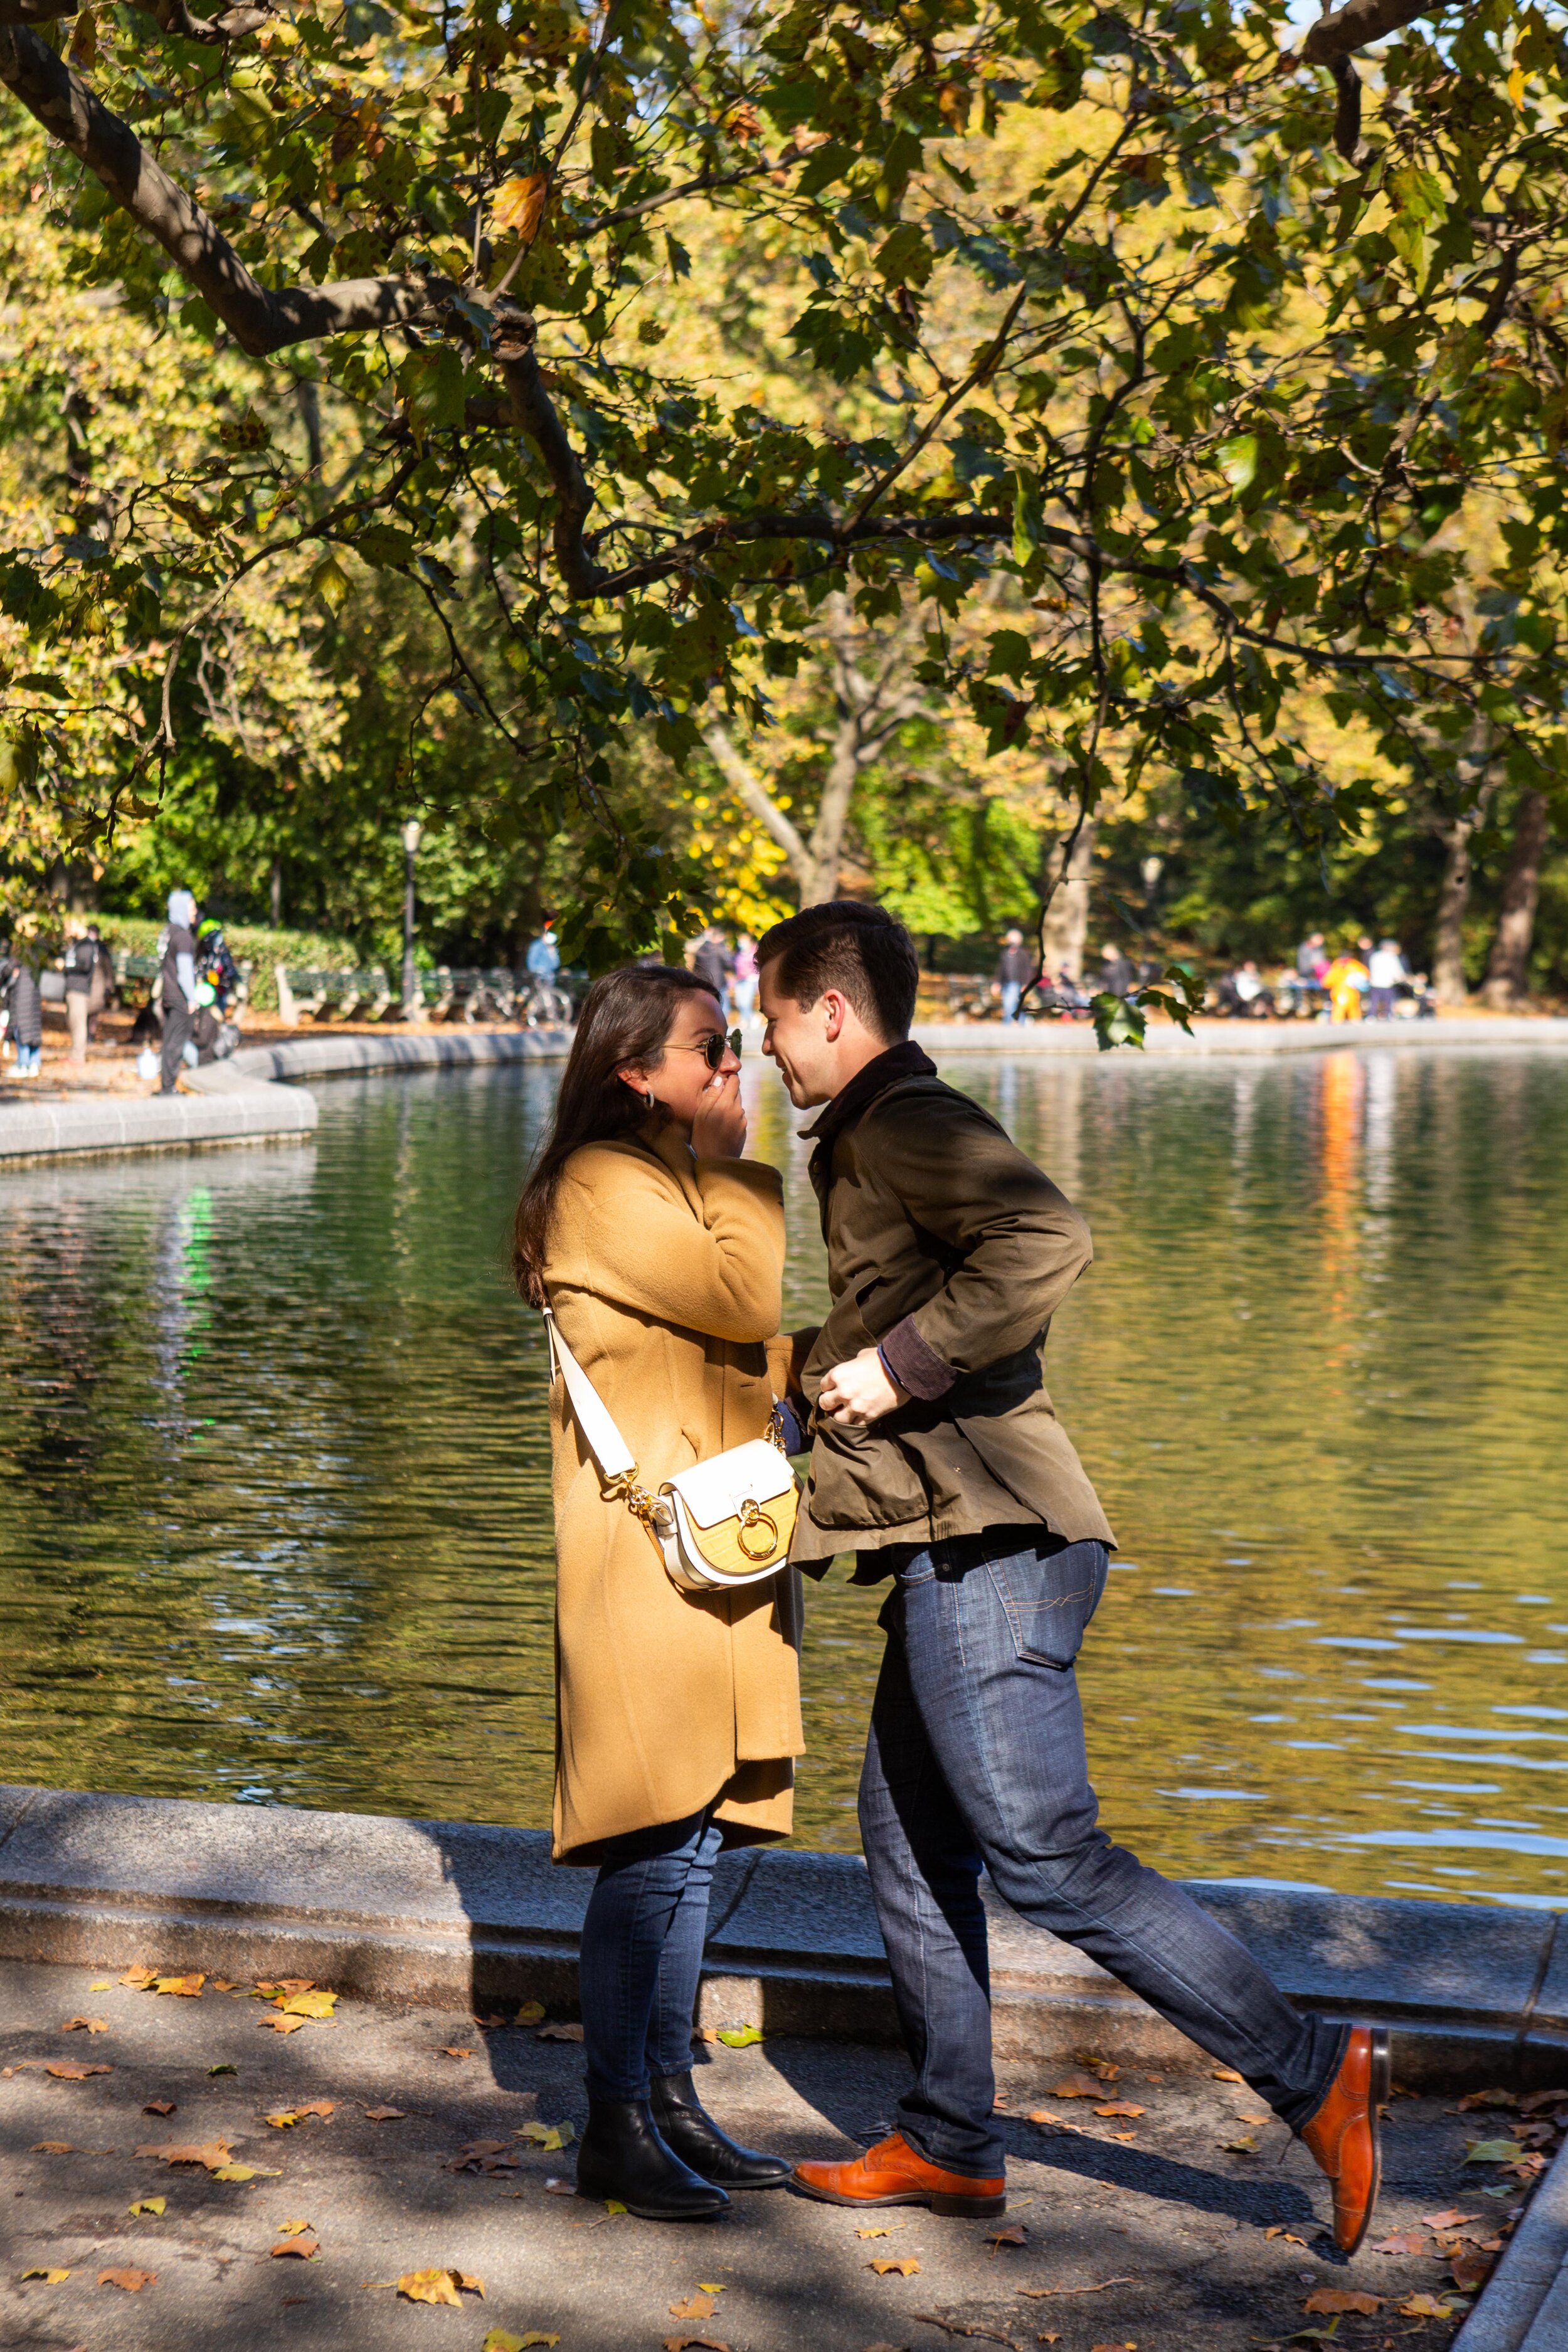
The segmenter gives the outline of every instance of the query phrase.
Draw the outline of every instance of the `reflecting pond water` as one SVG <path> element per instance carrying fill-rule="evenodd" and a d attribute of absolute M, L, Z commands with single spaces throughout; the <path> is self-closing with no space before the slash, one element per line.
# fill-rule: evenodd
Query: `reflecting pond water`
<path fill-rule="evenodd" d="M 1083 1664 L 1095 1777 L 1113 1831 L 1176 1873 L 1568 1905 L 1568 1056 L 1344 1052 L 1286 1064 L 948 1060 L 943 1073 L 984 1099 L 1091 1216 L 1098 1258 L 1056 1324 L 1049 1383 L 1117 1525 L 1121 1550 Z M 551 1538 L 541 1332 L 509 1293 L 504 1266 L 509 1205 L 554 1084 L 552 1072 L 506 1070 L 329 1084 L 313 1146 L 20 1172 L 0 1178 L 0 1780 L 542 1824 L 552 1753 Z M 836 1574 L 810 1597 L 800 1838 L 852 1848 L 855 1775 L 879 1646 L 874 1600 Z M 770 1072 L 750 1066 L 754 1147 L 786 1171 L 793 1249 L 791 1319 L 821 1310 L 822 1259 L 796 1123 Z"/>

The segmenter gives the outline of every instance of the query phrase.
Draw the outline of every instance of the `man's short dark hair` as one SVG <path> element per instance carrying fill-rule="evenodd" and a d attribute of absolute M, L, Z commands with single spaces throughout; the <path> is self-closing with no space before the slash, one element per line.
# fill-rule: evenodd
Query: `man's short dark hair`
<path fill-rule="evenodd" d="M 918 987 L 918 957 L 909 930 L 879 906 L 849 900 L 816 904 L 773 926 L 760 940 L 756 952 L 759 970 L 776 964 L 775 985 L 780 993 L 800 1005 L 813 1005 L 830 988 L 841 992 L 868 1027 L 891 1044 L 909 1036 Z"/>

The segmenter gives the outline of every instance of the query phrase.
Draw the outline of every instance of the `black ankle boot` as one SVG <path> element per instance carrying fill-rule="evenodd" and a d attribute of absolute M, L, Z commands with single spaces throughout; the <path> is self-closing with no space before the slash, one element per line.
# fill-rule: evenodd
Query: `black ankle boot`
<path fill-rule="evenodd" d="M 576 2172 L 578 2193 L 597 2199 L 616 2200 L 639 2218 L 675 2221 L 711 2221 L 727 2209 L 729 2201 L 722 2189 L 690 2168 L 668 2146 L 656 2125 L 648 2100 L 605 2101 L 590 2098 L 588 2119 L 580 2147 Z"/>
<path fill-rule="evenodd" d="M 780 2188 L 791 2175 L 789 2159 L 748 2149 L 731 2140 L 702 2108 L 690 2071 L 652 2081 L 650 2105 L 659 2135 L 680 2159 L 707 2180 L 731 2191 Z"/>

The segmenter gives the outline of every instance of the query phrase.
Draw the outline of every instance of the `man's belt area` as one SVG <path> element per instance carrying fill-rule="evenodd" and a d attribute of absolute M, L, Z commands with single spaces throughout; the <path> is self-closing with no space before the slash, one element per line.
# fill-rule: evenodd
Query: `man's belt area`
<path fill-rule="evenodd" d="M 941 1398 L 928 1401 L 912 1398 L 874 1424 L 879 1432 L 890 1435 L 934 1427 L 945 1422 L 999 1416 L 1015 1409 L 1043 1388 L 1043 1375 L 1037 1342 L 989 1366 L 960 1375 Z"/>

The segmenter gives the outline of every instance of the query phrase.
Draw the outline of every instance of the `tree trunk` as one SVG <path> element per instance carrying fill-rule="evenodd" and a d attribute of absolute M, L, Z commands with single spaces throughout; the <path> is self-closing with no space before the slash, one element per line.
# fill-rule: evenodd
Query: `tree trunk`
<path fill-rule="evenodd" d="M 1088 929 L 1090 868 L 1097 831 L 1096 820 L 1086 818 L 1079 831 L 1066 874 L 1058 881 L 1046 918 L 1043 943 L 1046 980 L 1050 981 L 1065 971 L 1075 982 L 1081 982 Z M 1068 837 L 1065 834 L 1050 851 L 1046 877 L 1047 884 L 1061 874 L 1060 859 Z"/>
<path fill-rule="evenodd" d="M 1503 888 L 1501 905 L 1482 994 L 1489 1006 L 1503 1011 L 1524 1004 L 1528 998 L 1528 964 L 1531 946 L 1542 865 L 1550 829 L 1548 804 L 1544 793 L 1533 790 L 1523 794 L 1517 814 L 1513 845 Z"/>
<path fill-rule="evenodd" d="M 275 853 L 272 862 L 269 883 L 269 903 L 271 926 L 275 930 L 282 927 L 282 866 L 280 855 Z"/>
<path fill-rule="evenodd" d="M 1438 1004 L 1456 1005 L 1467 1002 L 1468 989 L 1463 962 L 1463 929 L 1468 903 L 1472 872 L 1470 843 L 1479 820 L 1479 810 L 1453 816 L 1443 833 L 1446 859 L 1433 934 L 1432 982 L 1434 994 Z"/>

